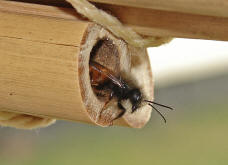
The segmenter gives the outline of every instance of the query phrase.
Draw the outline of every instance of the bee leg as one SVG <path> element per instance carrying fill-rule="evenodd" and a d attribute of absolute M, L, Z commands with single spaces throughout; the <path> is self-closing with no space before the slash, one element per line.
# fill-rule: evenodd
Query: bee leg
<path fill-rule="evenodd" d="M 126 110 L 123 106 L 119 100 L 118 102 L 118 107 L 121 111 L 121 112 L 114 120 L 118 119 L 119 118 L 120 118 L 125 114 Z"/>
<path fill-rule="evenodd" d="M 99 83 L 95 82 L 92 80 L 91 82 L 91 86 L 96 87 L 100 85 Z"/>
<path fill-rule="evenodd" d="M 103 97 L 107 96 L 107 93 L 106 95 L 104 90 L 100 90 L 95 88 L 93 88 L 93 90 L 97 97 L 98 96 Z"/>
<path fill-rule="evenodd" d="M 113 97 L 114 96 L 114 92 L 111 92 L 108 99 L 105 103 L 100 113 L 99 119 L 101 116 L 102 112 L 106 109 L 108 104 Z"/>

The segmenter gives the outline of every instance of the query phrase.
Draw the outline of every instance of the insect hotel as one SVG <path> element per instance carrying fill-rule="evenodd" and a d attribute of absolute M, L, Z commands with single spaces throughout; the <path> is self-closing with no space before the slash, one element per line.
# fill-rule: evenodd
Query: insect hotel
<path fill-rule="evenodd" d="M 88 123 L 101 126 L 119 125 L 137 128 L 141 128 L 149 121 L 152 109 L 148 104 L 135 107 L 137 98 L 130 93 L 130 89 L 139 89 L 143 99 L 148 100 L 153 104 L 154 96 L 154 83 L 146 48 L 168 44 L 173 37 L 186 38 L 191 38 L 228 41 L 227 1 L 221 0 L 215 2 L 211 0 L 206 1 L 200 0 L 196 2 L 192 0 L 181 2 L 174 0 L 161 1 L 157 0 L 145 0 L 141 1 L 127 0 L 93 0 L 89 2 L 85 0 L 59 0 L 47 1 L 43 0 L 35 1 L 30 0 L 16 1 L 1 0 L 0 5 L 0 97 L 0 125 L 26 129 L 44 127 L 53 123 L 57 119 Z M 97 63 L 103 67 L 96 71 L 94 75 L 91 75 L 91 61 Z M 127 94 L 121 89 L 125 89 L 124 84 L 130 86 Z M 112 87 L 104 84 L 112 82 Z"/>

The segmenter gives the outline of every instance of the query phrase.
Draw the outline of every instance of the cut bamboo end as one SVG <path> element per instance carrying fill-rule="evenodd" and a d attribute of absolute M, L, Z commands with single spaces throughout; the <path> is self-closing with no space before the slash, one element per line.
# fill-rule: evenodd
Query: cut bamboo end
<path fill-rule="evenodd" d="M 139 80 L 139 84 L 147 97 L 152 99 L 153 93 L 153 85 L 149 62 L 145 49 L 136 49 L 131 47 L 121 40 L 117 38 L 105 29 L 98 25 L 88 22 L 84 22 L 59 18 L 23 14 L 19 14 L 12 12 L 0 12 L 0 49 L 0 80 L 0 108 L 12 112 L 47 118 L 55 118 L 59 119 L 83 122 L 104 126 L 115 125 L 120 125 L 140 128 L 149 120 L 151 111 L 149 107 L 143 107 L 134 114 L 127 112 L 125 116 L 119 120 L 113 121 L 119 111 L 114 98 L 103 114 L 101 110 L 104 104 L 104 100 L 98 98 L 94 93 L 90 84 L 89 69 L 89 60 L 92 58 L 110 69 L 120 73 L 127 73 Z M 125 106 L 130 106 L 128 102 Z"/>
<path fill-rule="evenodd" d="M 136 83 L 142 92 L 145 98 L 146 98 L 152 101 L 154 100 L 154 83 L 152 78 L 152 74 L 149 59 L 146 49 L 140 49 L 132 47 L 129 46 L 129 53 L 131 56 L 131 63 L 130 72 L 126 73 L 130 79 L 130 76 L 134 82 L 135 81 L 134 83 Z M 151 107 L 145 105 L 137 110 L 133 115 L 130 111 L 128 111 L 126 115 L 121 119 L 114 122 L 114 124 L 121 125 L 125 125 L 136 128 L 140 128 L 144 126 L 149 120 L 151 115 Z M 128 110 L 132 109 L 131 108 L 131 105 L 128 101 L 124 105 Z"/>
<path fill-rule="evenodd" d="M 146 53 L 145 49 L 137 49 L 129 46 L 123 41 L 111 35 L 108 31 L 97 25 L 89 28 L 87 32 L 86 38 L 82 44 L 79 59 L 79 77 L 81 93 L 83 101 L 85 104 L 88 113 L 92 120 L 99 125 L 103 126 L 107 126 L 112 125 L 114 119 L 120 112 L 117 106 L 117 100 L 113 99 L 109 104 L 105 110 L 101 112 L 105 102 L 105 99 L 97 97 L 93 90 L 91 86 L 89 74 L 89 68 L 88 66 L 89 60 L 95 61 L 115 72 L 131 74 L 136 80 L 141 80 L 138 83 L 145 94 L 147 98 L 152 98 L 153 90 L 149 61 Z M 133 127 L 142 127 L 149 120 L 151 111 L 149 107 L 143 107 L 136 113 L 132 115 L 129 110 L 122 119 L 114 121 L 114 125 L 123 125 Z M 130 111 L 131 106 L 129 102 L 124 105 L 127 106 Z"/>

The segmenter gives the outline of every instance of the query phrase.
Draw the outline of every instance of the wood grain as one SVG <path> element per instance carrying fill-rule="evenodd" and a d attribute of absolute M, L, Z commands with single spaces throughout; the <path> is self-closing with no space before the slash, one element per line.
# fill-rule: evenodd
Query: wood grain
<path fill-rule="evenodd" d="M 142 8 L 153 9 L 157 10 L 170 11 L 184 13 L 200 15 L 212 16 L 223 17 L 228 17 L 228 1 L 226 0 L 89 0 L 90 2 L 94 2 L 96 3 L 113 5 L 131 7 Z M 19 1 L 32 3 L 47 4 L 45 5 L 60 6 L 69 7 L 70 5 L 64 0 L 39 0 L 33 1 L 35 0 L 16 0 L 14 1 Z"/>
<path fill-rule="evenodd" d="M 148 36 L 159 36 L 168 37 L 185 38 L 204 39 L 215 40 L 219 40 L 228 41 L 228 18 L 209 16 L 198 15 L 182 13 L 173 12 L 157 10 L 141 8 L 129 7 L 110 5 L 97 5 L 98 7 L 103 9 L 111 13 L 115 16 L 124 24 L 132 28 L 137 32 L 143 35 Z"/>
<path fill-rule="evenodd" d="M 78 65 L 77 61 L 80 43 L 85 31 L 89 24 L 85 22 L 65 21 L 61 21 L 56 19 L 44 18 L 27 15 L 21 15 L 10 13 L 0 12 L 0 66 L 1 70 L 0 75 L 1 82 L 0 85 L 0 106 L 18 112 L 35 115 L 59 118 L 70 120 L 76 120 L 89 122 L 90 120 L 84 109 L 79 93 L 77 92 L 79 88 L 77 69 Z"/>
<path fill-rule="evenodd" d="M 17 10 L 11 10 L 17 6 L 12 5 L 11 9 L 9 4 L 15 4 L 17 3 L 7 3 L 8 7 L 0 6 L 0 88 L 0 108 L 11 112 L 21 113 L 35 116 L 61 119 L 89 123 L 104 126 L 112 125 L 113 119 L 118 115 L 119 110 L 114 99 L 101 115 L 101 110 L 105 102 L 99 99 L 94 93 L 90 84 L 89 69 L 89 62 L 92 50 L 100 40 L 108 40 L 109 42 L 98 51 L 103 57 L 99 57 L 99 60 L 106 61 L 110 67 L 116 65 L 115 69 L 121 72 L 130 72 L 131 61 L 130 54 L 140 54 L 142 60 L 138 60 L 136 72 L 131 76 L 138 75 L 137 71 L 143 72 L 146 81 L 141 81 L 142 90 L 146 90 L 148 98 L 152 99 L 153 91 L 152 77 L 145 49 L 135 50 L 100 26 L 87 21 L 83 21 L 73 18 L 64 18 L 62 12 L 58 12 L 58 9 L 51 7 L 57 14 L 50 16 L 51 12 L 45 7 L 40 6 L 29 9 L 29 6 L 19 4 Z M 128 113 L 121 119 L 114 122 L 113 124 L 134 127 L 141 127 L 145 125 L 149 119 L 151 111 L 149 107 L 143 107 L 134 115 Z M 150 82 L 152 84 L 144 84 Z"/>
<path fill-rule="evenodd" d="M 97 4 L 98 7 L 105 10 L 118 18 L 122 22 L 126 25 L 134 29 L 134 30 L 142 35 L 149 36 L 177 37 L 180 38 L 190 38 L 203 39 L 228 41 L 228 18 L 217 17 L 213 16 L 207 16 L 190 14 L 156 10 L 150 9 L 130 7 L 119 6 L 113 5 Z M 35 4 L 31 4 L 10 2 L 0 1 L 0 11 L 14 12 L 26 14 L 30 14 L 60 18 L 72 20 L 84 20 L 86 19 L 81 17 L 73 10 L 75 9 L 49 6 Z"/>
<path fill-rule="evenodd" d="M 141 8 L 153 9 L 160 10 L 171 11 L 185 13 L 201 15 L 213 16 L 224 17 L 228 17 L 228 1 L 226 0 L 175 0 L 110 0 L 89 0 L 92 2 L 97 2 L 106 4 L 110 4 L 126 6 Z"/>

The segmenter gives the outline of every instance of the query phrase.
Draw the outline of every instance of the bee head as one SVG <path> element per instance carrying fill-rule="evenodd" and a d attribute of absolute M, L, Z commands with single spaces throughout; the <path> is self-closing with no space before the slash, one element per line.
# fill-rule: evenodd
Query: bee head
<path fill-rule="evenodd" d="M 132 113 L 136 111 L 139 107 L 142 101 L 142 94 L 140 90 L 136 88 L 134 89 L 132 89 L 129 93 L 129 98 L 132 105 Z"/>

